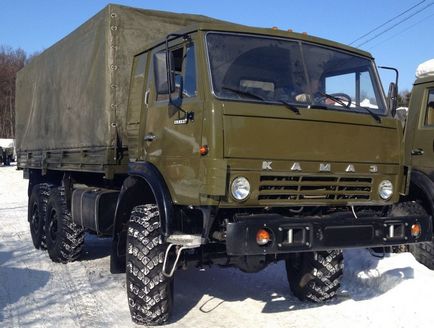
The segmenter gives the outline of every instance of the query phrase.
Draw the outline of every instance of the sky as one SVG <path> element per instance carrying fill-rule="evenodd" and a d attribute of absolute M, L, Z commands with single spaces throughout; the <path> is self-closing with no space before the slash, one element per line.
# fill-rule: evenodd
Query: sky
<path fill-rule="evenodd" d="M 397 67 L 400 71 L 399 90 L 410 90 L 415 78 L 415 70 L 419 64 L 434 57 L 434 42 L 432 41 L 434 29 L 434 0 L 365 0 L 361 1 L 349 0 L 267 0 L 263 1 L 225 0 L 212 1 L 188 0 L 179 1 L 165 0 L 151 1 L 141 0 L 112 0 L 116 3 L 134 7 L 184 13 L 200 14 L 241 24 L 260 27 L 277 27 L 283 30 L 291 29 L 297 32 L 307 32 L 308 34 L 348 44 L 398 15 L 403 14 L 354 44 L 370 52 L 375 57 L 377 65 Z M 0 45 L 23 49 L 28 53 L 39 52 L 49 47 L 72 31 L 107 5 L 111 1 L 95 0 L 0 0 Z M 392 73 L 383 71 L 381 75 L 383 86 L 387 90 L 387 85 L 395 79 Z M 404 12 L 415 5 L 411 11 Z M 375 38 L 364 44 L 369 38 Z"/>

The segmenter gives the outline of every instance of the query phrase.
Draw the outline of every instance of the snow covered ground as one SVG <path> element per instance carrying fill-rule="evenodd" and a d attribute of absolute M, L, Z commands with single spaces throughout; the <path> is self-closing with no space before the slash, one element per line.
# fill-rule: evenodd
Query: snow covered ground
<path fill-rule="evenodd" d="M 388 328 L 407 327 L 433 327 L 434 273 L 415 261 L 412 255 L 406 253 L 388 256 L 381 260 L 372 256 L 365 250 L 345 251 L 345 267 L 343 284 L 339 295 L 334 301 L 321 305 L 300 302 L 289 291 L 283 263 L 276 264 L 257 274 L 246 274 L 234 269 L 213 268 L 202 271 L 196 270 L 178 271 L 175 282 L 175 311 L 169 326 L 186 327 L 329 327 L 337 328 L 374 327 Z M 13 167 L 0 167 L 0 327 L 132 327 L 126 297 L 125 274 L 111 275 L 109 271 L 110 239 L 87 238 L 84 258 L 80 261 L 65 265 L 52 263 L 46 253 L 33 248 L 27 222 L 27 181 L 22 179 L 22 173 Z"/>

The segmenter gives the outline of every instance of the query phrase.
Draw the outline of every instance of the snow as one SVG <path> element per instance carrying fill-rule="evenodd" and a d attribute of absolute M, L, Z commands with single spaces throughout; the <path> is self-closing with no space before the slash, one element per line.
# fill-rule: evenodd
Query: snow
<path fill-rule="evenodd" d="M 424 62 L 419 65 L 418 66 L 416 70 L 416 74 L 415 74 L 417 78 L 427 77 L 430 76 L 434 76 L 434 59 L 430 59 L 430 60 Z"/>
<path fill-rule="evenodd" d="M 181 271 L 176 273 L 175 286 L 175 309 L 169 327 L 313 327 L 354 328 L 379 327 L 383 328 L 412 327 L 432 327 L 432 309 L 434 290 L 434 273 L 418 263 L 410 253 L 388 255 L 382 259 L 372 256 L 366 249 L 345 250 L 345 267 L 342 287 L 337 298 L 322 305 L 301 302 L 290 293 L 283 263 L 274 264 L 258 274 L 247 274 L 234 269 L 223 269 L 216 267 L 210 269 Z M 67 265 L 52 263 L 46 252 L 33 249 L 27 221 L 27 180 L 22 180 L 22 173 L 13 166 L 0 168 L 0 327 L 135 327 L 130 318 L 126 295 L 125 274 L 111 275 L 109 269 L 110 239 L 99 239 L 94 236 L 87 236 L 84 259 Z"/>
<path fill-rule="evenodd" d="M 364 98 L 363 101 L 360 102 L 360 106 L 365 107 L 376 109 L 378 109 L 378 106 L 376 104 L 372 104 L 368 98 Z"/>
<path fill-rule="evenodd" d="M 14 147 L 15 141 L 14 143 L 14 139 L 0 138 L 0 147 L 8 148 L 9 147 Z"/>

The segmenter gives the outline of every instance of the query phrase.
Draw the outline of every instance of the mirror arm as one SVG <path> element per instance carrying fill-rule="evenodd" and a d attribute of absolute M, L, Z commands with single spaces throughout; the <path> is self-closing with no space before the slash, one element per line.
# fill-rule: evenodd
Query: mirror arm
<path fill-rule="evenodd" d="M 396 75 L 395 80 L 396 93 L 394 101 L 397 103 L 398 93 L 398 87 L 399 73 L 398 69 L 394 68 L 395 67 L 383 66 L 378 66 L 379 68 L 388 70 L 392 70 L 394 71 Z M 396 108 L 393 108 L 391 113 L 393 117 L 395 116 L 396 112 Z"/>
<path fill-rule="evenodd" d="M 395 84 L 398 92 L 398 87 L 399 73 L 398 69 L 394 68 L 395 67 L 383 66 L 377 66 L 382 69 L 392 70 L 396 73 Z"/>

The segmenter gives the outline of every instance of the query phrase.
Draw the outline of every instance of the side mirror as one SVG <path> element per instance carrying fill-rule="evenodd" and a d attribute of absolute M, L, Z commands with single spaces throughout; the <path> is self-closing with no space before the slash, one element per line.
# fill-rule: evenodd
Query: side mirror
<path fill-rule="evenodd" d="M 176 75 L 175 78 L 175 92 L 177 89 L 178 93 L 177 98 L 181 99 L 183 96 L 183 91 L 184 87 L 183 85 L 184 81 L 183 80 L 183 76 L 181 75 Z"/>
<path fill-rule="evenodd" d="M 389 86 L 388 97 L 388 106 L 391 112 L 391 114 L 394 118 L 396 114 L 397 104 L 397 100 L 398 92 L 397 87 L 395 83 L 391 82 Z"/>
<path fill-rule="evenodd" d="M 167 94 L 171 93 L 175 91 L 175 75 L 172 70 L 170 70 L 171 88 L 172 90 L 169 91 L 168 75 L 167 71 L 166 54 L 165 52 L 160 52 L 155 54 L 154 55 L 154 72 L 156 87 L 156 93 L 159 95 Z M 174 54 L 170 53 L 170 66 L 172 67 L 174 60 L 173 55 Z"/>

